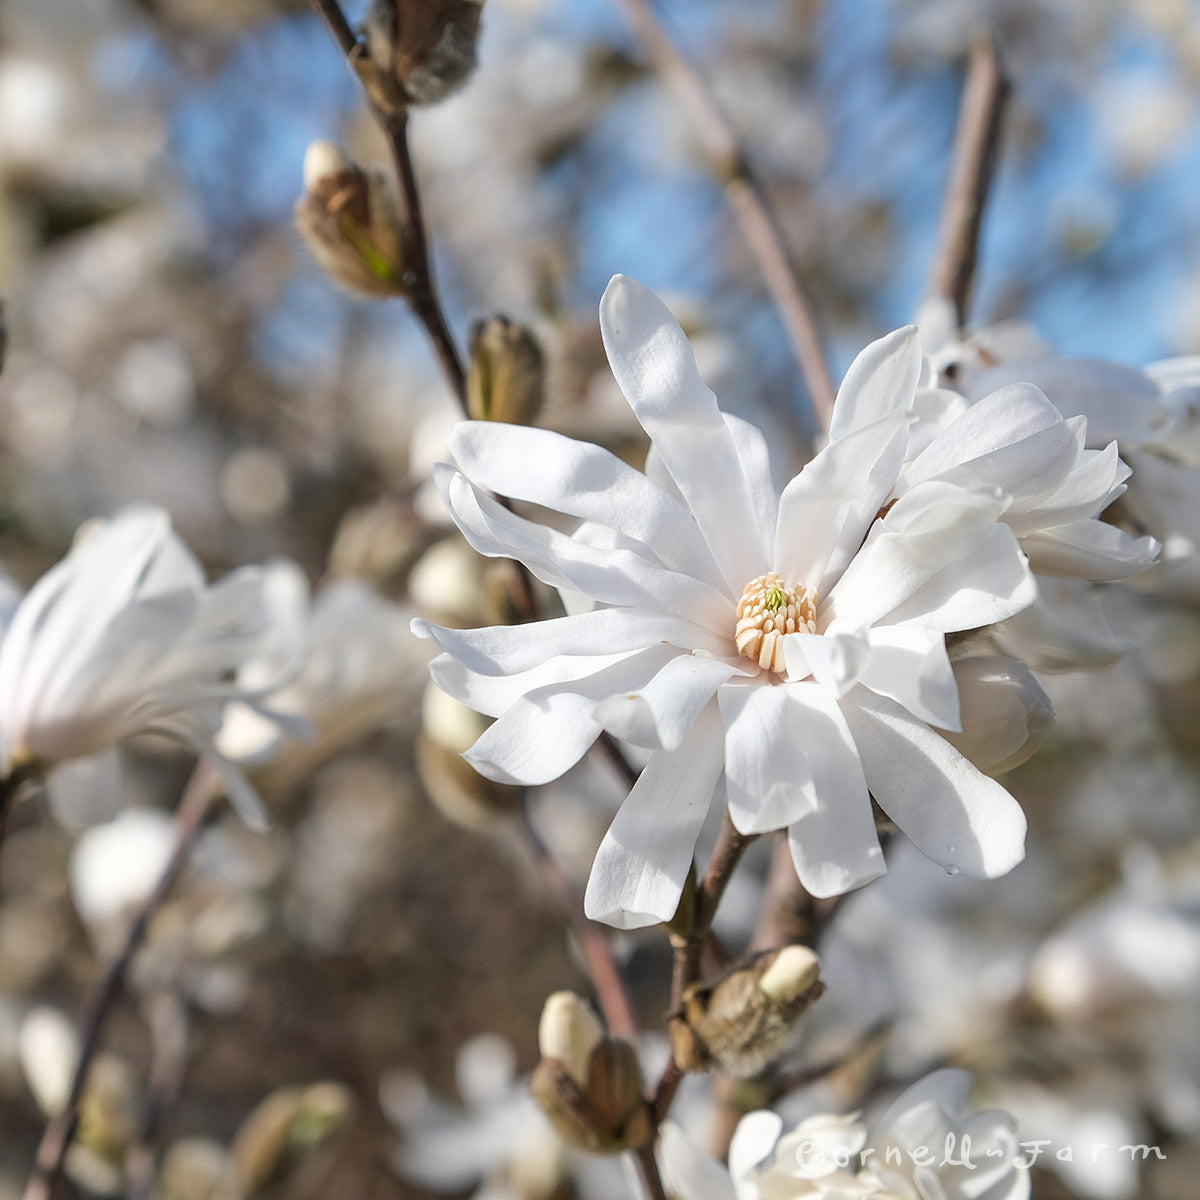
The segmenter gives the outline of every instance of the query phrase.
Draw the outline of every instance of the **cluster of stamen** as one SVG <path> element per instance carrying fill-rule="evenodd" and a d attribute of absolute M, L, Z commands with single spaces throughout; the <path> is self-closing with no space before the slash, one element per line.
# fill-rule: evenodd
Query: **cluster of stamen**
<path fill-rule="evenodd" d="M 772 572 L 749 581 L 737 606 L 736 645 L 740 654 L 763 668 L 779 674 L 785 672 L 783 639 L 787 634 L 804 631 L 816 633 L 817 593 L 801 585 L 788 588 L 778 573 Z"/>

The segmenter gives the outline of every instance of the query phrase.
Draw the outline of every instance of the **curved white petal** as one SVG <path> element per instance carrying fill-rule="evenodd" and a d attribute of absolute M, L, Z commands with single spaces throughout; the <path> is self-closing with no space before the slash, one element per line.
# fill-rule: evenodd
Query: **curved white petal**
<path fill-rule="evenodd" d="M 494 492 L 604 525 L 643 545 L 667 567 L 684 572 L 719 587 L 722 579 L 694 520 L 685 507 L 642 474 L 605 449 L 548 430 L 489 422 L 460 422 L 451 433 L 449 448 L 466 476 Z"/>
<path fill-rule="evenodd" d="M 980 878 L 994 878 L 1011 870 L 1024 856 L 1026 821 L 1019 804 L 997 783 L 982 774 L 940 736 L 890 700 L 861 688 L 842 701 L 842 710 L 855 740 L 870 789 L 876 800 L 919 850 L 949 870 Z"/>
<path fill-rule="evenodd" d="M 835 441 L 895 411 L 911 408 L 923 365 L 917 326 L 907 326 L 871 343 L 855 357 L 838 391 L 829 429 L 830 442 Z"/>
<path fill-rule="evenodd" d="M 1034 572 L 1051 576 L 1101 581 L 1127 578 L 1144 570 L 1156 561 L 1161 547 L 1154 538 L 1147 536 L 1134 538 L 1118 528 L 1097 520 L 1084 520 L 1043 530 L 1023 538 L 1021 544 Z"/>
<path fill-rule="evenodd" d="M 678 748 L 686 733 L 719 686 L 736 674 L 746 673 L 737 662 L 680 654 L 671 659 L 644 687 L 603 701 L 595 708 L 594 717 L 608 732 L 621 739 L 643 748 L 672 750 Z"/>
<path fill-rule="evenodd" d="M 755 514 L 756 529 L 761 530 L 762 544 L 769 549 L 774 538 L 779 504 L 779 497 L 774 482 L 766 436 L 758 426 L 732 414 L 723 412 L 722 416 L 737 454 Z"/>
<path fill-rule="evenodd" d="M 780 499 L 774 551 L 775 568 L 789 584 L 803 583 L 823 596 L 853 558 L 894 485 L 902 462 L 910 416 L 899 410 L 826 446 L 787 484 Z"/>
<path fill-rule="evenodd" d="M 986 531 L 962 558 L 952 562 L 927 578 L 900 604 L 876 619 L 889 625 L 911 624 L 944 633 L 983 627 L 1005 619 L 1023 610 L 1037 598 L 1038 585 L 1012 531 L 1005 525 L 996 525 Z"/>
<path fill-rule="evenodd" d="M 746 479 L 737 448 L 711 391 L 700 377 L 687 337 L 662 301 L 642 285 L 624 276 L 615 276 L 606 289 L 600 307 L 601 330 L 613 374 L 692 513 L 733 595 L 739 595 L 746 582 L 767 570 L 767 532 L 758 527 L 754 490 Z"/>
<path fill-rule="evenodd" d="M 61 764 L 47 773 L 45 783 L 50 806 L 59 823 L 69 829 L 88 827 L 112 819 L 121 808 L 122 774 L 119 756 L 115 749 L 109 749 Z"/>
<path fill-rule="evenodd" d="M 675 652 L 673 648 L 651 647 L 583 678 L 539 688 L 522 696 L 483 733 L 464 756 L 483 776 L 500 783 L 533 785 L 545 783 L 561 775 L 578 761 L 599 735 L 601 727 L 593 714 L 598 702 L 615 694 L 641 689 Z"/>
<path fill-rule="evenodd" d="M 692 865 L 695 842 L 713 800 L 722 769 L 722 726 L 716 704 L 710 702 L 677 750 L 654 752 L 617 814 L 597 852 L 586 889 L 584 906 L 587 917 L 620 928 L 637 928 L 670 920 L 677 908 L 685 880 Z"/>
<path fill-rule="evenodd" d="M 885 873 L 886 865 L 876 832 L 866 781 L 856 745 L 839 706 L 818 684 L 787 685 L 801 711 L 800 722 L 817 795 L 817 808 L 788 828 L 789 847 L 802 885 L 816 897 L 841 895 Z"/>
<path fill-rule="evenodd" d="M 415 636 L 432 640 L 474 672 L 485 675 L 510 675 L 529 670 L 554 657 L 619 653 L 662 642 L 687 650 L 698 649 L 716 655 L 729 653 L 733 641 L 729 634 L 719 637 L 675 614 L 627 608 L 600 608 L 569 616 L 512 626 L 495 626 L 461 630 L 442 627 L 419 618 L 412 619 L 411 630 Z"/>
<path fill-rule="evenodd" d="M 751 835 L 785 827 L 814 809 L 816 796 L 806 749 L 801 714 L 787 687 L 756 681 L 726 685 L 718 691 L 718 702 L 725 729 L 725 767 L 729 814 L 734 825 L 742 834 Z"/>
<path fill-rule="evenodd" d="M 867 667 L 872 652 L 867 632 L 855 623 L 835 620 L 823 634 L 796 633 L 786 636 L 783 643 L 788 676 L 793 680 L 803 679 L 809 674 L 835 698 L 840 698 L 858 683 Z"/>
<path fill-rule="evenodd" d="M 945 646 L 944 636 L 939 632 L 917 627 L 881 627 L 869 631 L 870 656 L 861 678 L 863 685 L 871 690 L 894 700 L 919 719 L 943 729 L 961 730 L 957 684 Z"/>
<path fill-rule="evenodd" d="M 663 1173 L 663 1180 L 670 1194 L 680 1200 L 737 1200 L 729 1170 L 697 1147 L 685 1133 L 672 1121 L 667 1120 L 660 1130 L 659 1157 Z"/>
<path fill-rule="evenodd" d="M 663 567 L 627 549 L 594 549 L 561 533 L 510 513 L 452 469 L 440 464 L 434 467 L 434 477 L 449 509 L 471 546 L 486 557 L 517 557 L 545 584 L 581 592 L 601 603 L 670 612 L 698 622 L 715 632 L 724 633 L 734 624 L 732 600 L 701 581 Z"/>

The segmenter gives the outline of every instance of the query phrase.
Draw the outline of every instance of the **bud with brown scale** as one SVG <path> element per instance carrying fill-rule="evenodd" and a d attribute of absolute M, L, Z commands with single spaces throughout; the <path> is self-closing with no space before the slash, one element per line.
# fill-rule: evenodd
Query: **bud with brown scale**
<path fill-rule="evenodd" d="M 310 145 L 304 159 L 304 191 L 295 207 L 295 219 L 299 233 L 318 264 L 336 281 L 353 291 L 376 297 L 403 296 L 407 289 L 405 258 L 405 229 L 398 210 L 391 182 L 383 172 L 364 170 L 348 160 L 334 144 L 321 140 Z"/>
<path fill-rule="evenodd" d="M 716 981 L 693 984 L 684 994 L 681 1011 L 671 1017 L 670 1030 L 676 1063 L 686 1071 L 704 1072 L 718 1070 L 737 1078 L 749 1078 L 759 1073 L 786 1050 L 793 1039 L 799 1016 L 824 992 L 817 956 L 809 947 L 794 945 L 756 955 L 748 965 L 733 968 Z"/>
<path fill-rule="evenodd" d="M 386 112 L 401 111 L 408 106 L 432 104 L 445 98 L 465 82 L 474 69 L 483 0 L 373 0 L 362 27 L 363 37 L 353 63 L 374 104 Z"/>
<path fill-rule="evenodd" d="M 540 345 L 531 331 L 502 315 L 497 315 L 475 323 L 471 335 L 471 361 L 468 379 L 468 410 L 473 419 L 532 425 L 536 420 L 543 405 L 545 389 L 544 359 Z"/>
<path fill-rule="evenodd" d="M 641 1147 L 653 1136 L 654 1126 L 636 1053 L 631 1043 L 606 1036 L 587 1003 L 571 992 L 556 992 L 547 999 L 539 1026 L 539 1046 L 542 1058 L 531 1080 L 532 1091 L 560 1135 L 571 1144 L 594 1153 L 616 1153 Z"/>

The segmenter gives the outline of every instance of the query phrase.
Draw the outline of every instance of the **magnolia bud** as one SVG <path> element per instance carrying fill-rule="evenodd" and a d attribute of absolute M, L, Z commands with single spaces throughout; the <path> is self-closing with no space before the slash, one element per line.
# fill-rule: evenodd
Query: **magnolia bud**
<path fill-rule="evenodd" d="M 645 1097 L 642 1074 L 634 1047 L 626 1041 L 605 1037 L 599 1022 L 583 999 L 569 992 L 558 992 L 547 999 L 539 1026 L 539 1047 L 543 1056 L 531 1080 L 532 1091 L 560 1135 L 569 1143 L 595 1153 L 615 1153 L 643 1146 L 653 1134 L 653 1120 Z"/>
<path fill-rule="evenodd" d="M 586 1088 L 589 1065 L 593 1051 L 604 1038 L 602 1026 L 589 1005 L 577 995 L 567 990 L 551 994 L 545 1002 L 538 1028 L 538 1044 L 541 1057 L 556 1060 L 564 1066 L 569 1074 L 582 1088 Z"/>
<path fill-rule="evenodd" d="M 388 112 L 400 111 L 409 105 L 432 104 L 447 97 L 468 78 L 474 68 L 483 0 L 373 0 L 362 27 L 363 38 L 353 62 L 374 104 Z"/>
<path fill-rule="evenodd" d="M 966 656 L 952 663 L 958 686 L 962 732 L 938 731 L 980 770 L 992 777 L 1019 766 L 1039 748 L 1053 725 L 1054 713 L 1049 699 L 1025 664 L 1008 657 L 993 655 Z"/>
<path fill-rule="evenodd" d="M 318 264 L 335 280 L 352 291 L 378 297 L 401 296 L 406 292 L 405 243 L 404 230 L 390 181 L 383 172 L 364 170 L 348 160 L 336 146 L 326 140 L 312 143 L 306 152 L 303 167 L 304 191 L 295 207 L 295 219 L 299 233 Z"/>
<path fill-rule="evenodd" d="M 544 359 L 539 343 L 529 330 L 500 314 L 474 324 L 471 335 L 471 362 L 468 380 L 468 407 L 470 416 L 475 419 L 529 425 L 535 422 L 544 402 Z"/>
<path fill-rule="evenodd" d="M 709 1071 L 717 1068 L 739 1079 L 755 1076 L 790 1046 L 799 1016 L 824 992 L 817 956 L 809 947 L 795 945 L 756 955 L 747 967 L 736 967 L 715 982 L 694 984 L 684 993 L 682 1011 L 671 1018 L 670 1030 L 676 1062 L 687 1071 Z"/>

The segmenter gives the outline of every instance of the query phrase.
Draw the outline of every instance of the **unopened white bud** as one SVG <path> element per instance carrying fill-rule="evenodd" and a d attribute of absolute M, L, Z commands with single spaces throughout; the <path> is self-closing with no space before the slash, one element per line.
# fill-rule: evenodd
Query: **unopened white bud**
<path fill-rule="evenodd" d="M 78 1038 L 74 1027 L 64 1014 L 55 1009 L 40 1007 L 32 1010 L 21 1023 L 18 1038 L 18 1056 L 27 1084 L 43 1113 L 51 1117 L 60 1112 L 67 1100 L 79 1053 Z"/>
<path fill-rule="evenodd" d="M 818 981 L 820 969 L 818 957 L 809 947 L 801 945 L 791 945 L 782 949 L 759 981 L 759 989 L 771 999 L 780 1003 L 787 1003 L 809 992 Z"/>
<path fill-rule="evenodd" d="M 590 1060 L 593 1052 L 604 1036 L 600 1022 L 588 1004 L 580 996 L 568 991 L 561 991 L 552 994 L 545 1002 L 538 1029 L 539 1050 L 542 1056 L 562 1063 L 572 1078 L 583 1088 L 587 1087 Z"/>
<path fill-rule="evenodd" d="M 1054 722 L 1053 706 L 1026 664 L 1005 656 L 981 655 L 954 660 L 953 669 L 958 687 L 962 732 L 942 731 L 942 736 L 984 773 L 995 776 L 1010 770 L 1027 760 L 1042 745 Z"/>
<path fill-rule="evenodd" d="M 319 187 L 322 181 L 350 168 L 351 164 L 335 144 L 326 140 L 318 140 L 309 145 L 304 155 L 302 175 L 305 188 L 310 191 Z"/>

